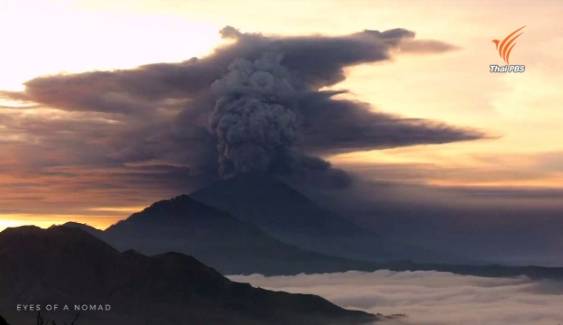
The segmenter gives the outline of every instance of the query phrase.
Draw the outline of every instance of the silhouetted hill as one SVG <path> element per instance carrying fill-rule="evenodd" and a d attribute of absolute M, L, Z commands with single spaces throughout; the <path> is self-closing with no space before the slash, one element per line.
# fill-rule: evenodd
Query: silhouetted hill
<path fill-rule="evenodd" d="M 353 269 L 371 269 L 370 263 L 332 257 L 304 250 L 284 243 L 270 236 L 255 226 L 237 219 L 224 212 L 217 210 L 183 195 L 170 200 L 160 201 L 120 222 L 102 232 L 86 225 L 70 223 L 64 225 L 80 228 L 106 241 L 120 250 L 134 249 L 150 255 L 173 251 L 191 255 L 224 273 L 235 274 L 244 273 L 284 274 L 343 271 Z"/>
<path fill-rule="evenodd" d="M 395 242 L 382 240 L 376 233 L 365 229 L 321 207 L 299 192 L 282 182 L 270 176 L 258 174 L 246 174 L 217 182 L 191 194 L 192 197 L 206 204 L 228 212 L 239 219 L 258 226 L 264 231 L 286 243 L 328 255 L 349 258 L 381 262 L 404 260 L 443 262 L 452 260 L 451 257 L 431 252 L 419 247 L 414 247 Z"/>
<path fill-rule="evenodd" d="M 73 221 L 69 222 L 65 222 L 64 226 L 76 228 L 80 229 L 89 233 L 97 237 L 99 235 L 103 234 L 103 230 L 98 229 L 84 223 L 72 222 Z"/>
<path fill-rule="evenodd" d="M 219 273 L 189 256 L 176 253 L 169 253 L 150 257 L 131 251 L 121 253 L 105 243 L 82 230 L 70 227 L 55 227 L 45 230 L 34 227 L 22 227 L 4 230 L 0 236 L 0 312 L 17 325 L 32 324 L 36 314 L 16 312 L 15 303 L 46 304 L 50 303 L 69 304 L 85 303 L 112 304 L 112 312 L 82 312 L 79 325 L 177 324 L 358 324 L 374 319 L 370 314 L 345 310 L 317 296 L 309 295 L 297 295 L 254 288 L 247 284 L 231 282 Z"/>

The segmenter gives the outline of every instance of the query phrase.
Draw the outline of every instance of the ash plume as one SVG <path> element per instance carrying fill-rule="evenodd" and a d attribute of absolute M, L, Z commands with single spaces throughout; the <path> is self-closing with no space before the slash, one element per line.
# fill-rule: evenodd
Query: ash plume
<path fill-rule="evenodd" d="M 345 184 L 350 180 L 345 172 L 333 167 L 324 157 L 331 154 L 421 144 L 442 143 L 479 139 L 485 136 L 482 132 L 427 120 L 405 118 L 376 110 L 368 104 L 352 100 L 334 98 L 340 91 L 322 90 L 345 79 L 345 68 L 356 65 L 390 60 L 392 56 L 407 52 L 417 55 L 446 52 L 455 47 L 439 41 L 414 39 L 414 32 L 399 28 L 386 31 L 367 30 L 347 35 L 333 36 L 314 35 L 298 36 L 265 35 L 258 33 L 244 33 L 232 27 L 226 27 L 221 32 L 223 37 L 233 40 L 230 44 L 219 47 L 211 54 L 177 63 L 155 63 L 128 70 L 100 71 L 39 77 L 27 82 L 25 92 L 0 92 L 0 96 L 33 104 L 32 114 L 11 110 L 0 110 L 1 135 L 18 142 L 6 142 L 3 147 L 17 146 L 11 161 L 16 161 L 22 170 L 53 175 L 52 169 L 78 175 L 94 170 L 115 170 L 108 180 L 100 180 L 99 188 L 118 188 L 122 185 L 182 191 L 205 185 L 219 174 L 224 177 L 255 171 L 324 184 Z"/>
<path fill-rule="evenodd" d="M 260 172 L 267 172 L 273 169 L 275 164 L 280 165 L 291 155 L 292 147 L 296 141 L 298 129 L 297 115 L 294 107 L 291 103 L 296 91 L 291 82 L 288 70 L 280 64 L 283 55 L 272 53 L 267 53 L 253 61 L 239 58 L 229 65 L 227 74 L 213 83 L 211 88 L 218 97 L 212 114 L 210 118 L 210 129 L 217 140 L 218 160 L 221 176 L 227 176 L 255 171 Z"/>

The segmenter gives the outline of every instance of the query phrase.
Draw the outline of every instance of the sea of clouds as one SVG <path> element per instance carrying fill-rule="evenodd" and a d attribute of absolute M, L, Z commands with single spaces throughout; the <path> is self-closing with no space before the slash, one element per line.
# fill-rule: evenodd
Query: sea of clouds
<path fill-rule="evenodd" d="M 294 276 L 278 276 L 266 277 L 262 275 L 230 276 L 233 281 L 246 282 L 259 287 L 296 293 L 308 293 L 317 294 L 343 307 L 369 311 L 374 313 L 393 314 L 407 314 L 403 319 L 384 322 L 384 324 L 450 325 L 454 324 L 519 325 L 563 325 L 563 282 L 543 280 L 533 280 L 526 277 L 504 278 L 491 278 L 459 275 L 443 272 L 421 271 L 396 272 L 385 270 L 372 272 L 351 272 L 323 274 L 302 274 Z"/>

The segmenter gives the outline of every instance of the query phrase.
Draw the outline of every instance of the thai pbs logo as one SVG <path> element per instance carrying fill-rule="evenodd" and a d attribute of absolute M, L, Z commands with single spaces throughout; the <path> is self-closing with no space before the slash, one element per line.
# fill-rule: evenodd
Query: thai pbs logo
<path fill-rule="evenodd" d="M 505 65 L 501 65 L 493 64 L 489 65 L 489 71 L 492 73 L 521 73 L 525 71 L 525 65 L 520 65 L 510 64 L 510 56 L 513 50 L 516 45 L 516 40 L 523 34 L 522 30 L 527 26 L 522 26 L 509 34 L 501 40 L 496 39 L 492 40 L 495 45 L 499 55 L 502 60 L 504 61 Z"/>

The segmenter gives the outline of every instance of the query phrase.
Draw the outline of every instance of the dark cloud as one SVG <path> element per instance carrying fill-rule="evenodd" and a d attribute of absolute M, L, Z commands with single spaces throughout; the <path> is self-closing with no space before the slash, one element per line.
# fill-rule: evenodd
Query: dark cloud
<path fill-rule="evenodd" d="M 159 105 L 164 105 L 172 99 L 192 99 L 208 91 L 212 82 L 222 77 L 227 71 L 228 67 L 234 60 L 242 58 L 254 60 L 267 52 L 283 53 L 283 65 L 288 67 L 295 75 L 295 80 L 301 82 L 303 87 L 318 87 L 333 84 L 344 79 L 343 68 L 350 65 L 384 60 L 389 58 L 389 50 L 397 45 L 402 37 L 412 38 L 414 33 L 402 30 L 395 30 L 384 32 L 371 31 L 340 37 L 268 37 L 257 34 L 243 34 L 230 27 L 223 29 L 223 36 L 236 37 L 236 44 L 216 50 L 214 54 L 201 59 L 193 58 L 185 62 L 173 64 L 152 64 L 129 70 L 120 70 L 108 72 L 90 72 L 78 74 L 48 76 L 34 79 L 26 83 L 25 93 L 6 92 L 2 93 L 14 99 L 28 100 L 67 110 L 84 110 L 117 113 L 139 113 L 146 110 L 153 110 Z"/>
<path fill-rule="evenodd" d="M 481 132 L 427 120 L 406 118 L 382 112 L 365 103 L 340 98 L 341 91 L 326 91 L 322 89 L 345 79 L 344 69 L 352 65 L 386 61 L 396 53 L 438 53 L 454 49 L 451 45 L 431 40 L 416 40 L 412 32 L 400 29 L 381 32 L 369 30 L 345 36 L 311 36 L 285 37 L 243 33 L 229 26 L 221 34 L 234 40 L 208 56 L 179 63 L 150 64 L 135 69 L 49 76 L 28 81 L 25 92 L 1 92 L 4 97 L 30 103 L 24 105 L 5 105 L 0 110 L 0 147 L 4 153 L 0 160 L 0 208 L 0 213 L 73 213 L 81 208 L 101 205 L 145 205 L 155 200 L 190 191 L 217 178 L 219 168 L 225 175 L 256 169 L 283 174 L 286 180 L 305 191 L 314 199 L 367 227 L 372 227 L 390 240 L 411 241 L 440 251 L 444 248 L 511 262 L 532 262 L 561 261 L 560 257 L 538 256 L 537 252 L 559 252 L 563 245 L 559 240 L 563 225 L 555 220 L 563 208 L 545 205 L 545 197 L 559 202 L 561 194 L 555 191 L 518 191 L 488 188 L 479 189 L 433 188 L 420 184 L 437 175 L 455 180 L 461 172 L 434 166 L 410 165 L 399 169 L 395 166 L 332 165 L 322 157 L 329 154 L 421 144 L 436 144 L 485 138 Z M 474 180 L 488 177 L 491 172 L 509 179 L 524 176 L 524 170 L 507 173 L 497 169 L 465 170 L 461 173 Z M 561 171 L 560 155 L 553 153 L 542 158 L 539 170 Z M 495 166 L 507 165 L 499 156 L 485 158 Z M 381 180 L 373 184 L 357 181 L 374 175 Z"/>
<path fill-rule="evenodd" d="M 0 114 L 2 145 L 12 153 L 11 161 L 23 168 L 38 171 L 48 168 L 67 166 L 90 168 L 123 168 L 130 171 L 133 166 L 175 166 L 157 177 L 141 174 L 148 186 L 168 186 L 164 179 L 212 179 L 220 168 L 230 174 L 257 169 L 286 175 L 290 177 L 339 186 L 349 183 L 350 179 L 344 172 L 333 168 L 321 158 L 324 154 L 429 143 L 441 143 L 482 138 L 483 134 L 474 130 L 452 127 L 433 121 L 408 119 L 375 111 L 367 104 L 333 97 L 339 92 L 324 92 L 319 89 L 345 79 L 344 68 L 354 65 L 389 60 L 393 52 L 436 53 L 451 50 L 453 46 L 437 41 L 415 40 L 413 32 L 402 29 L 383 31 L 367 30 L 346 36 L 271 36 L 243 33 L 231 27 L 222 29 L 222 36 L 234 40 L 203 58 L 193 58 L 184 62 L 152 64 L 129 70 L 101 71 L 40 77 L 29 81 L 24 92 L 1 92 L 2 96 L 39 105 L 28 109 L 4 109 Z"/>
<path fill-rule="evenodd" d="M 475 130 L 456 128 L 437 122 L 419 119 L 407 119 L 384 113 L 372 111 L 368 104 L 354 101 L 333 99 L 330 94 L 320 92 L 312 95 L 306 100 L 303 106 L 304 124 L 303 144 L 307 149 L 321 154 L 346 152 L 420 144 L 439 143 L 468 140 L 472 140 L 484 137 L 483 133 Z"/>

